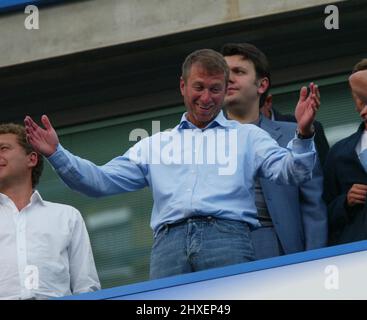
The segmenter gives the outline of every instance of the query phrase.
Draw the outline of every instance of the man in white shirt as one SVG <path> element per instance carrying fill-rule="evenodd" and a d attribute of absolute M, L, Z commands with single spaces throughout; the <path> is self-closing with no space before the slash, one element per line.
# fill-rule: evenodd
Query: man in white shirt
<path fill-rule="evenodd" d="M 100 284 L 96 270 L 88 234 L 83 220 L 78 210 L 67 205 L 44 201 L 35 189 L 41 175 L 43 167 L 43 158 L 35 152 L 27 142 L 24 127 L 14 124 L 1 124 L 0 129 L 0 299 L 44 299 L 100 290 Z"/>

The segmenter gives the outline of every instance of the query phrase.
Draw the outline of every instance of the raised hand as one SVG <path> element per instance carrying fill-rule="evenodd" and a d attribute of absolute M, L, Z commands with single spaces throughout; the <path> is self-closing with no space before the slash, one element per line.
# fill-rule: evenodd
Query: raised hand
<path fill-rule="evenodd" d="M 319 109 L 320 103 L 320 95 L 319 91 L 318 86 L 313 83 L 310 83 L 310 92 L 311 93 L 307 94 L 307 87 L 302 87 L 300 91 L 300 97 L 295 110 L 295 116 L 297 120 L 298 128 L 299 132 L 303 135 L 308 136 L 312 135 L 313 133 L 312 125 L 316 115 L 317 110 Z"/>
<path fill-rule="evenodd" d="M 59 140 L 57 134 L 52 125 L 50 121 L 46 115 L 41 116 L 41 121 L 45 128 L 44 129 L 37 125 L 30 116 L 26 116 L 24 120 L 26 133 L 28 142 L 30 143 L 37 152 L 47 157 L 53 154 L 56 150 Z"/>

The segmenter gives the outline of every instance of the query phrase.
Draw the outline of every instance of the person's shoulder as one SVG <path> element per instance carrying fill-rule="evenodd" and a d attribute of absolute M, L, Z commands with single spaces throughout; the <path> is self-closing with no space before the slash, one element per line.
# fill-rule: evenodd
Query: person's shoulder
<path fill-rule="evenodd" d="M 240 137 L 247 137 L 251 139 L 253 138 L 255 139 L 260 138 L 264 136 L 269 136 L 268 132 L 265 130 L 256 125 L 252 124 L 239 124 L 238 128 L 236 129 L 239 130 Z"/>
<path fill-rule="evenodd" d="M 279 117 L 278 121 L 291 122 L 297 122 L 297 121 L 296 117 L 292 114 L 283 114 Z"/>
<path fill-rule="evenodd" d="M 254 132 L 261 130 L 257 125 L 247 123 L 245 124 L 237 122 L 237 121 L 232 120 L 230 121 L 234 124 L 230 127 L 232 128 L 236 128 L 241 130 L 250 131 L 256 131 Z"/>
<path fill-rule="evenodd" d="M 345 152 L 347 146 L 349 149 L 351 140 L 353 140 L 356 134 L 355 132 L 347 137 L 344 138 L 335 143 L 330 149 L 329 153 L 331 154 L 336 153 Z"/>
<path fill-rule="evenodd" d="M 291 140 L 295 135 L 297 127 L 297 124 L 292 122 L 280 121 L 276 121 L 267 119 L 263 119 L 262 122 L 261 128 L 266 131 L 274 137 L 280 134 L 285 138 Z"/>
<path fill-rule="evenodd" d="M 54 214 L 59 214 L 72 216 L 77 217 L 81 216 L 80 211 L 76 208 L 70 205 L 56 202 L 54 202 L 43 200 L 43 204 L 50 209 L 51 209 L 50 212 L 52 212 Z"/>
<path fill-rule="evenodd" d="M 275 125 L 276 125 L 281 129 L 279 130 L 284 130 L 291 131 L 295 132 L 295 131 L 297 127 L 297 123 L 284 121 L 273 121 Z"/>
<path fill-rule="evenodd" d="M 235 120 L 226 119 L 226 125 L 225 130 L 236 130 L 241 134 L 245 133 L 249 134 L 250 133 L 254 133 L 259 131 L 263 131 L 256 125 L 247 123 L 241 123 Z"/>

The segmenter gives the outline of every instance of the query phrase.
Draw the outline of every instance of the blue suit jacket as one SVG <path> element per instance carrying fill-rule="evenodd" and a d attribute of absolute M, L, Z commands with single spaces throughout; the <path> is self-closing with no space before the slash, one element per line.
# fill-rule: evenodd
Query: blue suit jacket
<path fill-rule="evenodd" d="M 274 230 L 279 240 L 285 254 L 323 247 L 327 245 L 327 209 L 322 197 L 323 185 L 322 168 L 318 159 L 313 172 L 313 179 L 299 186 L 283 185 L 279 185 L 262 178 L 260 178 L 260 182 L 268 209 L 274 225 Z M 260 127 L 269 133 L 272 138 L 277 141 L 280 146 L 286 147 L 289 141 L 294 138 L 297 126 L 296 123 L 272 121 L 263 116 L 260 123 Z M 264 235 L 261 230 L 270 228 L 261 228 L 253 231 L 252 236 L 256 253 L 257 259 L 274 256 L 274 248 L 269 247 L 269 242 L 276 246 L 276 237 L 270 240 L 271 234 L 267 235 L 268 239 L 264 239 Z M 263 245 L 268 241 L 268 245 Z"/>

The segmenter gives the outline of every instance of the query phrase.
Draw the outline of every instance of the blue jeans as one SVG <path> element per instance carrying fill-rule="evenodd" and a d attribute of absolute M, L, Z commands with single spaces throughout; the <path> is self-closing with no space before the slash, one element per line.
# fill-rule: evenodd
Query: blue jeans
<path fill-rule="evenodd" d="M 190 218 L 182 222 L 164 226 L 158 233 L 155 238 L 152 248 L 150 270 L 150 278 L 153 279 L 197 271 L 229 265 L 252 261 L 255 257 L 248 224 L 244 222 L 212 218 L 210 217 L 198 217 Z"/>

